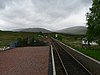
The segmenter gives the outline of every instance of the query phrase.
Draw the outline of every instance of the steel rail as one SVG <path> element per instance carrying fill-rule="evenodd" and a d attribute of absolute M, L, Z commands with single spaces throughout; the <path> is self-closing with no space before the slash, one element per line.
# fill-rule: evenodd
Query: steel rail
<path fill-rule="evenodd" d="M 56 52 L 61 63 L 64 70 L 66 74 L 67 75 L 69 75 L 66 69 L 60 56 L 57 50 L 57 49 L 53 43 L 53 46 Z"/>
<path fill-rule="evenodd" d="M 84 69 L 90 73 L 90 75 L 92 75 L 92 73 L 83 65 L 71 54 L 67 51 L 65 50 L 67 49 L 65 49 L 58 43 L 60 47 L 62 47 L 64 51 L 68 53 L 77 63 L 81 65 Z"/>
<path fill-rule="evenodd" d="M 61 49 L 65 51 L 68 55 L 72 57 L 74 61 L 75 60 L 86 72 L 90 75 L 92 75 L 91 72 L 88 71 L 87 68 L 86 69 L 84 65 L 83 65 L 76 59 L 68 52 L 67 53 L 66 49 L 61 46 L 60 43 L 58 43 L 58 42 L 54 40 L 53 42 L 57 42 L 55 43 L 60 47 L 62 48 Z M 65 72 L 66 72 L 66 75 L 69 75 L 67 71 L 63 61 L 61 57 L 61 56 L 57 50 L 56 46 L 53 44 L 53 48 L 54 47 L 57 54 L 61 62 Z"/>

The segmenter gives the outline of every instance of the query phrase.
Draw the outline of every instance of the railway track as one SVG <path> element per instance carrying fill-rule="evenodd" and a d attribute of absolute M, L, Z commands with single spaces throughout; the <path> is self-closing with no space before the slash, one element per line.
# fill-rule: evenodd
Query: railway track
<path fill-rule="evenodd" d="M 54 40 L 52 42 L 53 49 L 55 50 L 53 50 L 55 62 L 56 74 L 57 75 L 93 75 L 79 62 L 70 54 L 61 46 L 63 45 L 61 45 Z"/>

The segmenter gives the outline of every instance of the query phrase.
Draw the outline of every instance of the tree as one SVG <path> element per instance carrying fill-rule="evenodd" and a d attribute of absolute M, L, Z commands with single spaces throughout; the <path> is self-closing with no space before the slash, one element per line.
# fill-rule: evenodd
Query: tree
<path fill-rule="evenodd" d="M 87 30 L 87 39 L 90 41 L 96 40 L 99 45 L 100 45 L 100 0 L 93 0 L 92 8 L 90 8 L 90 13 L 87 13 L 87 27 L 88 25 Z"/>

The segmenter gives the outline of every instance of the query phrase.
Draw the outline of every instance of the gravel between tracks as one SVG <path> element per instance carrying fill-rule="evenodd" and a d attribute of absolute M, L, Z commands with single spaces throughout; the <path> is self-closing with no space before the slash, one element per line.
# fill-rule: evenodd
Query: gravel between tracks
<path fill-rule="evenodd" d="M 0 52 L 0 75 L 48 75 L 48 63 L 49 59 L 48 61 L 49 57 L 49 48 L 48 46 L 44 46 L 42 47 L 29 47 L 17 48 L 2 52 Z"/>

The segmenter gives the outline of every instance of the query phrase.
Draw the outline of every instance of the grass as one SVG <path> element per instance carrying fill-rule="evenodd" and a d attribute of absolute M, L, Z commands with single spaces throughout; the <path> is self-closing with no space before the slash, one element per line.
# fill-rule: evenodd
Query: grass
<path fill-rule="evenodd" d="M 5 45 L 5 47 L 9 45 L 11 42 L 15 41 L 19 38 L 33 37 L 37 39 L 38 39 L 42 38 L 38 35 L 42 35 L 40 33 L 26 32 L 11 32 L 5 31 L 1 31 L 0 34 L 0 48 L 4 47 Z"/>
<path fill-rule="evenodd" d="M 80 49 L 82 48 L 78 49 L 78 50 L 87 55 L 94 58 L 95 59 L 99 60 L 100 62 L 100 50 L 94 49 Z"/>
<path fill-rule="evenodd" d="M 92 48 L 83 48 L 81 44 L 81 38 L 84 36 L 74 36 L 70 35 L 72 36 L 59 34 L 59 37 L 62 37 L 62 40 L 61 38 L 59 39 L 58 37 L 58 41 L 59 40 L 66 44 L 67 45 L 68 45 L 83 53 L 99 61 L 100 61 L 100 46 Z"/>

